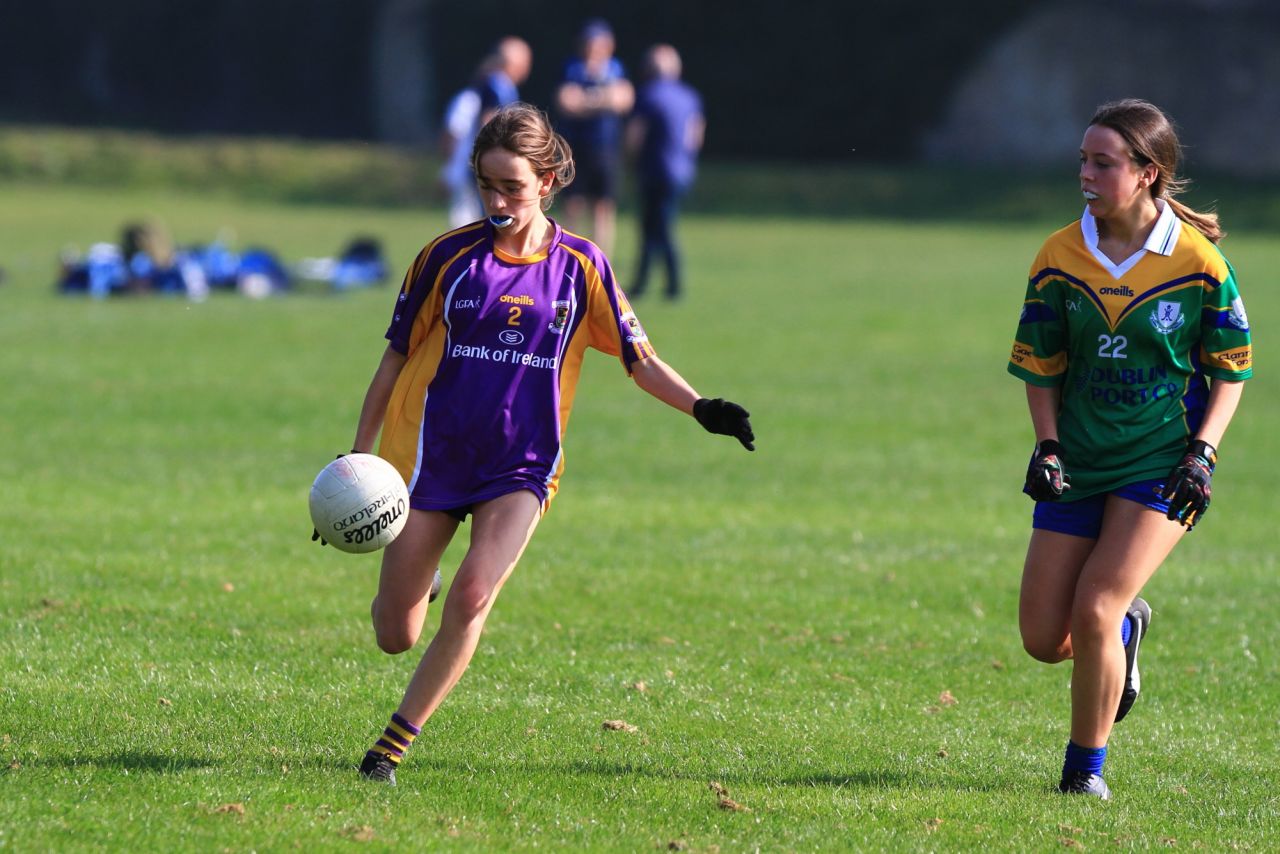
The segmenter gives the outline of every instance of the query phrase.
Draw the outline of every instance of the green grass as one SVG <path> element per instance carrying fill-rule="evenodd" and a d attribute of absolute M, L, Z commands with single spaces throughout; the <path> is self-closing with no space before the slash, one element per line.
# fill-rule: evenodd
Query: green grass
<path fill-rule="evenodd" d="M 634 390 L 613 359 L 589 358 L 569 435 L 564 488 L 495 609 L 473 666 L 409 754 L 395 790 L 360 784 L 352 768 L 397 702 L 418 653 L 389 658 L 376 650 L 367 621 L 378 558 L 343 555 L 311 545 L 304 497 L 316 470 L 347 444 L 389 313 L 391 290 L 264 300 L 56 299 L 49 289 L 58 248 L 113 237 L 123 220 L 158 215 L 180 241 L 206 240 L 221 225 L 294 258 L 332 252 L 355 231 L 380 235 L 398 268 L 443 225 L 435 211 L 287 205 L 139 191 L 17 184 L 0 196 L 0 385 L 0 847 L 15 850 L 542 849 L 739 851 L 1138 848 L 1272 849 L 1280 824 L 1275 772 L 1280 641 L 1272 483 L 1280 400 L 1265 335 L 1280 322 L 1280 295 L 1267 284 L 1280 263 L 1280 241 L 1240 234 L 1226 243 L 1261 338 L 1260 366 L 1222 451 L 1213 512 L 1147 587 L 1158 618 L 1144 648 L 1144 697 L 1113 738 L 1107 776 L 1118 798 L 1107 805 L 1052 794 L 1067 729 L 1069 668 L 1036 665 L 1021 652 L 1014 612 L 1031 505 L 1017 492 L 1030 440 L 1021 386 L 1003 371 L 1028 263 L 1046 232 L 1042 226 L 691 217 L 683 224 L 690 265 L 690 297 L 678 307 L 646 300 L 637 307 L 660 353 L 704 393 L 740 400 L 752 410 L 760 449 L 752 456 Z M 718 809 L 713 781 L 746 810 Z M 604 719 L 626 719 L 638 732 L 604 732 Z M 632 253 L 626 240 L 616 256 L 624 274 Z"/>

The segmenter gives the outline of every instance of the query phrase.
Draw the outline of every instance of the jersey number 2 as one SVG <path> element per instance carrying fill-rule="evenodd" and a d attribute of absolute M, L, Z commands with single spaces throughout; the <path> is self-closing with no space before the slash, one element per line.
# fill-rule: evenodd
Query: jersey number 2
<path fill-rule="evenodd" d="M 1099 343 L 1098 356 L 1102 358 L 1111 358 L 1120 359 L 1127 358 L 1123 351 L 1127 345 L 1127 338 L 1121 334 L 1113 337 L 1103 334 L 1099 336 Z"/>
<path fill-rule="evenodd" d="M 509 314 L 507 322 L 507 326 L 519 326 L 522 309 L 518 306 L 511 306 L 508 308 Z"/>

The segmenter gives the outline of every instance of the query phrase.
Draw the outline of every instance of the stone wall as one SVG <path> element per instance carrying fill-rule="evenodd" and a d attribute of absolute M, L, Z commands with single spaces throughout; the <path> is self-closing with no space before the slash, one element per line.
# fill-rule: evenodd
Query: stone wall
<path fill-rule="evenodd" d="M 1085 125 L 1097 104 L 1122 97 L 1141 97 L 1160 105 L 1177 123 L 1191 166 L 1242 175 L 1280 175 L 1280 5 L 1242 0 L 1199 0 L 1195 2 L 1055 2 L 1038 10 L 987 49 L 984 56 L 959 80 L 939 127 L 922 137 L 922 152 L 931 161 L 991 165 L 1072 165 Z"/>

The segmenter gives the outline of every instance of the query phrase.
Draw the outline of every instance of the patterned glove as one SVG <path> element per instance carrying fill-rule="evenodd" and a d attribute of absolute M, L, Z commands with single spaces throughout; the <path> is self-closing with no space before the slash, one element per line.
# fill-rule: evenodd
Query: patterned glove
<path fill-rule="evenodd" d="M 1045 440 L 1038 444 L 1029 464 L 1023 491 L 1036 501 L 1057 501 L 1070 487 L 1070 476 L 1065 473 L 1064 459 L 1065 453 L 1061 444 L 1055 440 Z"/>
<path fill-rule="evenodd" d="M 1167 478 L 1160 496 L 1170 502 L 1167 518 L 1180 523 L 1190 530 L 1207 512 L 1210 503 L 1212 474 L 1217 462 L 1216 448 L 1200 440 L 1194 440 L 1189 443 L 1186 453 Z"/>
<path fill-rule="evenodd" d="M 749 412 L 739 405 L 722 399 L 711 399 L 701 398 L 694 404 L 693 415 L 703 428 L 714 434 L 728 435 L 737 438 L 748 451 L 754 451 L 754 436 L 749 420 Z"/>

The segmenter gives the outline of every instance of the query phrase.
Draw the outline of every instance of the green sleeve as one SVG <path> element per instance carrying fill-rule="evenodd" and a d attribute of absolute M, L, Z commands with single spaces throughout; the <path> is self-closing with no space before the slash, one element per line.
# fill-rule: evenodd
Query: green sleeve
<path fill-rule="evenodd" d="M 1234 271 L 1228 263 L 1226 277 L 1219 287 L 1205 292 L 1201 315 L 1201 343 L 1199 359 L 1205 374 L 1212 378 L 1230 381 L 1240 381 L 1252 377 L 1251 337 L 1247 314 L 1236 283 Z"/>
<path fill-rule="evenodd" d="M 1030 278 L 1008 366 L 1009 373 L 1029 383 L 1040 386 L 1051 387 L 1061 385 L 1067 369 L 1066 330 L 1060 283 L 1042 275 Z"/>

